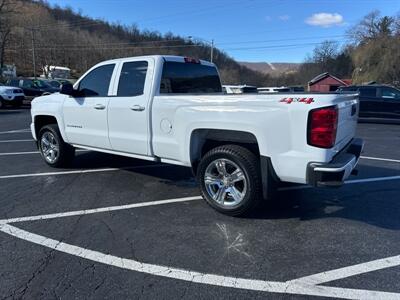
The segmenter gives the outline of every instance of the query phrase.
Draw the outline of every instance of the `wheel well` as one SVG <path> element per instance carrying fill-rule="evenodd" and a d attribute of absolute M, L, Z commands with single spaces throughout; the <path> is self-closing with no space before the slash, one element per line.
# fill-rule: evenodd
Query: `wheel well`
<path fill-rule="evenodd" d="M 54 116 L 43 115 L 39 116 L 36 116 L 34 120 L 36 137 L 38 134 L 41 128 L 44 126 L 51 124 L 57 124 L 57 121 L 55 117 Z"/>
<path fill-rule="evenodd" d="M 257 156 L 260 156 L 257 140 L 255 136 L 251 133 L 242 131 L 229 130 L 209 129 L 198 129 L 192 132 L 190 143 L 190 158 L 193 171 L 196 175 L 198 164 L 203 156 L 210 150 L 219 146 L 229 144 L 233 144 L 241 146 L 248 149 Z"/>

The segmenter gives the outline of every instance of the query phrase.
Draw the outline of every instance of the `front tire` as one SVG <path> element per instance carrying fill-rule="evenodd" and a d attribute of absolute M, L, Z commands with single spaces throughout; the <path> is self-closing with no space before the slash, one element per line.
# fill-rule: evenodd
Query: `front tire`
<path fill-rule="evenodd" d="M 237 145 L 225 145 L 213 149 L 204 155 L 199 164 L 197 175 L 200 185 L 202 196 L 209 205 L 221 213 L 232 216 L 237 216 L 249 213 L 259 205 L 262 199 L 261 180 L 259 160 L 252 152 L 245 148 Z"/>
<path fill-rule="evenodd" d="M 42 157 L 47 164 L 51 166 L 56 168 L 61 167 L 65 167 L 70 165 L 74 157 L 75 153 L 75 148 L 68 144 L 64 142 L 60 133 L 58 126 L 55 124 L 51 124 L 45 126 L 40 129 L 38 136 L 38 147 Z"/>
<path fill-rule="evenodd" d="M 13 102 L 12 105 L 14 108 L 20 108 L 22 105 L 22 100 L 17 100 Z"/>

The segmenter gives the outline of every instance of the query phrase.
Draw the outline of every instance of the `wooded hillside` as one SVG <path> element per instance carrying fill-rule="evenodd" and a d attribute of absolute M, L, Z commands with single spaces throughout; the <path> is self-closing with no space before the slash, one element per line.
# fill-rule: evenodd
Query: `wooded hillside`
<path fill-rule="evenodd" d="M 141 29 L 134 25 L 111 24 L 106 21 L 87 17 L 73 9 L 50 5 L 43 1 L 23 0 L 0 0 L 0 65 L 15 64 L 19 75 L 33 76 L 33 56 L 36 61 L 36 74 L 42 74 L 42 66 L 49 65 L 67 66 L 73 70 L 73 75 L 77 77 L 94 64 L 107 59 L 143 55 L 160 54 L 189 56 L 210 61 L 211 46 L 206 42 L 179 36 L 173 33 L 161 34 L 157 32 Z M 288 72 L 278 75 L 272 75 L 252 70 L 240 64 L 219 49 L 214 49 L 214 60 L 220 71 L 224 84 L 249 84 L 261 86 L 304 85 L 315 76 L 326 71 L 341 78 L 352 78 L 355 83 L 371 81 L 400 85 L 400 16 L 382 16 L 376 11 L 369 14 L 348 32 L 348 42 L 343 48 L 335 41 L 326 41 L 317 45 L 313 53 L 308 56 L 296 72 Z"/>
<path fill-rule="evenodd" d="M 103 60 L 122 57 L 156 54 L 165 54 L 189 56 L 201 59 L 210 60 L 210 45 L 201 41 L 181 37 L 172 33 L 162 35 L 158 32 L 143 30 L 134 25 L 111 24 L 103 20 L 93 19 L 76 12 L 71 8 L 53 7 L 42 1 L 20 0 L 0 0 L 0 49 L 2 54 L 0 60 L 0 64 L 16 64 L 19 75 L 33 76 L 33 56 L 32 51 L 34 43 L 37 74 L 42 73 L 42 67 L 46 65 L 53 65 L 66 66 L 72 69 L 74 76 L 78 76 L 91 66 Z M 218 66 L 224 83 L 237 84 L 244 82 L 253 84 L 261 85 L 268 80 L 268 76 L 248 69 L 240 65 L 226 54 L 214 48 L 214 61 Z M 3 34 L 7 30 L 7 35 Z"/>

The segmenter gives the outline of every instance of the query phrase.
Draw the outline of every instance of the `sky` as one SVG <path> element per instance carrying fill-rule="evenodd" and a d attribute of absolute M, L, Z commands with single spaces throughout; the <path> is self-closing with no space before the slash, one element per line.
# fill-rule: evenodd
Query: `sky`
<path fill-rule="evenodd" d="M 302 62 L 307 54 L 311 53 L 315 46 L 325 40 L 335 40 L 342 44 L 347 40 L 346 32 L 361 20 L 365 15 L 374 10 L 379 10 L 382 15 L 392 16 L 400 13 L 400 0 L 200 0 L 47 0 L 51 4 L 70 7 L 86 16 L 103 19 L 110 22 L 117 22 L 128 25 L 135 24 L 141 29 L 155 30 L 161 33 L 171 32 L 186 37 L 190 37 L 207 42 L 214 40 L 216 46 L 238 61 L 261 62 Z"/>

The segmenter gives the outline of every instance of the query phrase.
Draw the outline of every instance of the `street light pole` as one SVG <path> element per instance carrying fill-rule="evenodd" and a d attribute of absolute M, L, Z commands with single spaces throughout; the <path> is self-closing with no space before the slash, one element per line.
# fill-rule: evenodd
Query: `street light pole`
<path fill-rule="evenodd" d="M 32 52 L 33 68 L 33 73 L 35 80 L 36 78 L 36 67 L 35 50 L 35 40 L 34 33 L 34 29 L 32 26 L 31 30 L 32 44 Z"/>
<path fill-rule="evenodd" d="M 210 59 L 211 63 L 213 62 L 213 58 L 214 46 L 214 39 L 212 39 L 211 42 L 211 50 L 210 57 L 211 55 Z"/>
<path fill-rule="evenodd" d="M 204 42 L 210 46 L 210 62 L 213 62 L 214 50 L 215 45 L 214 43 L 214 39 L 213 39 L 210 41 L 200 38 L 197 38 L 196 36 L 195 40 L 196 40 Z M 192 36 L 188 36 L 188 37 L 189 40 L 193 40 L 194 37 Z"/>

